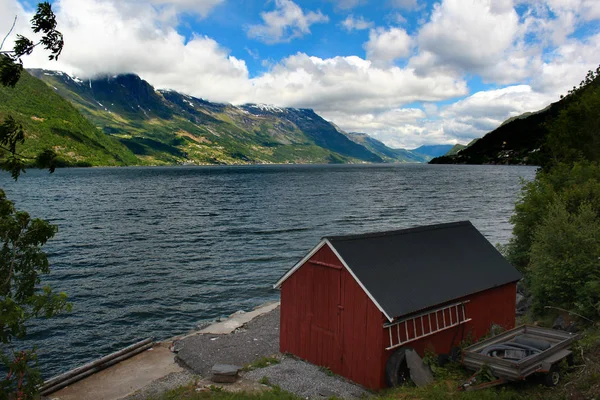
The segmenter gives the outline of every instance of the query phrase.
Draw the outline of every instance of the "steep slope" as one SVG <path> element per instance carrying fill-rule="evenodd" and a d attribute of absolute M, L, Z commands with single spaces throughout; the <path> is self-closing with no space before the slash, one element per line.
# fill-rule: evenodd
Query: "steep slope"
<path fill-rule="evenodd" d="M 449 144 L 444 144 L 440 145 L 424 145 L 410 151 L 417 153 L 425 155 L 431 158 L 441 156 L 445 154 L 452 149 L 453 145 Z"/>
<path fill-rule="evenodd" d="M 339 132 L 337 128 L 322 118 L 311 109 L 281 108 L 250 104 L 242 106 L 241 108 L 254 115 L 265 117 L 273 117 L 276 119 L 284 119 L 293 123 L 313 142 L 319 146 L 349 157 L 353 157 L 364 161 L 373 162 L 382 162 L 382 158 L 374 154 L 364 147 L 352 141 Z"/>
<path fill-rule="evenodd" d="M 380 141 L 364 133 L 354 132 L 350 132 L 345 134 L 352 140 L 362 145 L 375 154 L 379 155 L 384 160 L 387 162 L 405 162 L 420 163 L 429 161 L 432 158 L 410 150 L 390 148 Z"/>
<path fill-rule="evenodd" d="M 577 96 L 568 96 L 536 112 L 529 112 L 506 120 L 499 127 L 480 138 L 469 143 L 466 148 L 456 154 L 449 154 L 430 160 L 431 164 L 515 164 L 540 165 L 549 157 L 545 143 L 548 131 L 547 127 L 556 119 L 560 111 L 566 108 L 570 101 L 577 101 Z"/>
<path fill-rule="evenodd" d="M 443 155 L 448 156 L 454 155 L 456 154 L 467 147 L 467 146 L 460 144 L 456 144 L 445 154 Z"/>
<path fill-rule="evenodd" d="M 131 151 L 117 140 L 106 135 L 97 129 L 67 101 L 60 96 L 52 89 L 39 80 L 24 72 L 16 87 L 12 88 L 0 87 L 0 121 L 10 114 L 24 127 L 26 138 L 25 144 L 18 148 L 18 152 L 30 158 L 44 149 L 53 149 L 58 155 L 60 165 L 81 166 L 108 165 L 130 165 L 140 163 Z"/>
<path fill-rule="evenodd" d="M 311 110 L 284 108 L 251 104 L 240 106 L 213 103 L 169 90 L 156 90 L 146 82 L 132 74 L 105 77 L 84 81 L 59 72 L 39 70 L 31 70 L 35 75 L 57 90 L 59 94 L 67 99 L 91 121 L 106 133 L 117 138 L 146 162 L 158 164 L 186 163 L 201 164 L 282 163 L 383 162 L 382 158 L 338 132 L 334 127 Z"/>

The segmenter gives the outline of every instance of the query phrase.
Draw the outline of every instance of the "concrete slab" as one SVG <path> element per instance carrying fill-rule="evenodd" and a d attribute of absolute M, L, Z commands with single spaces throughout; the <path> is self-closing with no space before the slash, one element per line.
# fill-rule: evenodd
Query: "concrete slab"
<path fill-rule="evenodd" d="M 66 400 L 118 400 L 171 373 L 185 371 L 174 362 L 174 355 L 168 348 L 167 344 L 160 344 L 153 348 L 88 377 L 48 396 L 49 399 Z"/>
<path fill-rule="evenodd" d="M 241 327 L 258 316 L 271 312 L 279 306 L 279 301 L 258 307 L 252 311 L 235 313 L 226 320 L 216 323 L 201 330 L 187 335 L 170 339 L 159 343 L 151 349 L 99 372 L 45 397 L 46 399 L 59 400 L 119 400 L 129 396 L 143 389 L 154 382 L 165 380 L 168 375 L 177 377 L 186 376 L 186 371 L 175 362 L 175 355 L 170 349 L 174 342 L 194 335 L 205 334 L 226 335 Z"/>
<path fill-rule="evenodd" d="M 240 312 L 232 314 L 227 320 L 213 324 L 197 332 L 201 334 L 228 334 L 247 323 L 259 315 L 265 314 L 273 310 L 279 306 L 280 302 L 275 302 L 261 306 L 249 312 Z"/>

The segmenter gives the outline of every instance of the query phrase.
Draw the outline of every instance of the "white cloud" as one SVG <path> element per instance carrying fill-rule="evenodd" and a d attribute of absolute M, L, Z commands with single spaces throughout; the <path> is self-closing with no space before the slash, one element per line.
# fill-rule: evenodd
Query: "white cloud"
<path fill-rule="evenodd" d="M 426 117 L 426 115 L 421 109 L 411 108 L 397 108 L 378 113 L 354 114 L 348 114 L 340 111 L 330 112 L 326 113 L 326 117 L 333 120 L 344 120 L 344 129 L 351 132 L 354 131 L 373 133 L 384 131 L 394 126 L 402 126 L 411 123 L 413 124 Z"/>
<path fill-rule="evenodd" d="M 344 29 L 350 32 L 354 30 L 363 30 L 371 28 L 373 26 L 373 22 L 365 20 L 364 17 L 360 16 L 356 18 L 352 15 L 348 15 L 346 19 L 340 23 Z"/>
<path fill-rule="evenodd" d="M 406 57 L 410 55 L 412 47 L 412 39 L 404 29 L 394 27 L 387 29 L 379 27 L 370 30 L 369 37 L 369 41 L 365 43 L 363 47 L 366 50 L 367 58 L 380 65 L 390 64 L 397 59 Z"/>
<path fill-rule="evenodd" d="M 301 52 L 283 60 L 268 72 L 252 80 L 253 89 L 248 98 L 241 98 L 237 101 L 250 100 L 277 104 L 294 107 L 311 107 L 323 113 L 341 111 L 351 114 L 379 113 L 415 101 L 438 101 L 467 94 L 465 81 L 442 75 L 433 75 L 426 77 L 417 77 L 413 70 L 394 67 L 382 68 L 374 66 L 371 62 L 355 56 L 324 59 L 309 56 Z M 344 122 L 340 120 L 340 126 L 344 127 Z"/>
<path fill-rule="evenodd" d="M 95 0 L 59 0 L 54 5 L 60 29 L 65 36 L 65 46 L 58 62 L 48 61 L 43 51 L 36 51 L 25 59 L 26 66 L 60 69 L 84 78 L 102 74 L 113 74 L 134 72 L 158 87 L 168 87 L 185 92 L 202 92 L 217 101 L 229 101 L 250 85 L 245 62 L 232 56 L 214 40 L 205 36 L 193 35 L 188 41 L 172 27 L 175 22 L 150 5 L 137 5 L 135 13 L 129 13 L 123 2 Z"/>
<path fill-rule="evenodd" d="M 319 11 L 310 11 L 306 13 L 295 3 L 290 0 L 275 0 L 275 10 L 261 13 L 263 24 L 250 26 L 247 32 L 249 37 L 257 39 L 267 43 L 271 43 L 288 42 L 295 38 L 301 37 L 310 33 L 310 28 L 311 24 L 328 22 L 330 19 Z"/>
<path fill-rule="evenodd" d="M 559 100 L 551 96 L 535 92 L 529 85 L 517 85 L 494 90 L 482 91 L 476 93 L 447 107 L 440 115 L 443 117 L 463 117 L 467 116 L 475 118 L 489 118 L 495 120 L 499 124 L 509 117 L 522 114 L 523 112 L 542 109 L 552 101 Z"/>
<path fill-rule="evenodd" d="M 566 94 L 569 89 L 574 85 L 578 85 L 589 70 L 595 70 L 600 62 L 598 56 L 600 53 L 600 33 L 583 40 L 570 39 L 560 47 L 554 51 L 540 67 L 538 73 L 532 76 L 531 85 L 536 91 L 543 93 L 560 94 Z"/>
<path fill-rule="evenodd" d="M 462 0 L 445 0 L 435 6 L 430 19 L 419 31 L 418 38 L 420 54 L 412 59 L 411 64 L 417 68 L 420 73 L 426 74 L 433 70 L 438 70 L 479 73 L 485 78 L 490 75 L 488 69 L 505 59 L 508 51 L 511 50 L 516 40 L 519 29 L 519 17 L 513 8 L 511 0 L 472 0 L 467 8 Z"/>

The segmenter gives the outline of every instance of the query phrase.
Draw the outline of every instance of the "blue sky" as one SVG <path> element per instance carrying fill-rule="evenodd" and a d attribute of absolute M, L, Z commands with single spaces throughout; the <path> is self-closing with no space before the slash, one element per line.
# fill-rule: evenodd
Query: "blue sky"
<path fill-rule="evenodd" d="M 310 107 L 345 130 L 365 132 L 394 147 L 416 147 L 422 144 L 447 143 L 465 143 L 488 132 L 509 117 L 543 108 L 581 80 L 589 69 L 595 69 L 600 62 L 600 0 L 314 0 L 57 0 L 52 4 L 67 42 L 60 62 L 48 62 L 40 51 L 27 58 L 25 66 L 60 70 L 85 78 L 101 74 L 136 73 L 158 88 L 168 88 L 210 100 L 238 104 L 256 102 L 293 107 Z M 8 29 L 15 14 L 20 17 L 15 33 L 26 33 L 34 1 L 0 0 L 0 32 Z"/>
<path fill-rule="evenodd" d="M 267 44 L 255 38 L 247 38 L 249 26 L 262 24 L 261 13 L 275 10 L 275 3 L 262 1 L 242 1 L 232 7 L 227 3 L 223 3 L 214 9 L 210 18 L 199 20 L 192 14 L 185 15 L 179 29 L 188 38 L 195 32 L 201 32 L 211 37 L 220 37 L 220 43 L 231 50 L 232 55 L 246 60 L 251 75 L 266 71 L 260 56 L 278 60 L 296 52 L 303 52 L 322 58 L 358 55 L 362 57 L 366 54 L 362 44 L 369 39 L 369 29 L 353 30 L 345 29 L 343 23 L 350 15 L 356 19 L 361 18 L 371 26 L 396 26 L 397 15 L 402 15 L 407 21 L 402 26 L 410 33 L 415 31 L 418 26 L 417 20 L 427 14 L 433 4 L 423 4 L 419 10 L 406 9 L 400 10 L 394 8 L 382 1 L 375 4 L 366 4 L 359 5 L 350 10 L 341 8 L 333 2 L 295 1 L 297 5 L 307 12 L 320 12 L 328 18 L 327 22 L 316 23 L 310 27 L 310 33 L 293 40 L 284 40 L 274 43 Z M 257 55 L 257 59 L 248 56 L 250 51 Z"/>

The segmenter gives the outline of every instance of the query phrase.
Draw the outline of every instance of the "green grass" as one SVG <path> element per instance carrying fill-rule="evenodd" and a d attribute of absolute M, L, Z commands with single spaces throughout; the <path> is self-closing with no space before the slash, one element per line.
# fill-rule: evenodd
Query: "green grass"
<path fill-rule="evenodd" d="M 300 400 L 303 398 L 282 390 L 279 387 L 275 386 L 270 390 L 252 393 L 248 392 L 228 392 L 219 390 L 215 390 L 210 388 L 202 391 L 197 391 L 195 385 L 190 384 L 168 392 L 160 396 L 148 398 L 147 400 L 202 400 L 206 399 L 223 400 Z"/>
<path fill-rule="evenodd" d="M 336 375 L 330 370 L 332 369 L 326 368 L 328 367 L 318 366 L 319 370 L 328 376 L 332 376 Z"/>
<path fill-rule="evenodd" d="M 269 386 L 271 386 L 271 383 L 268 377 L 267 376 L 263 376 L 263 377 L 259 379 L 258 383 Z"/>
<path fill-rule="evenodd" d="M 245 366 L 244 365 L 243 371 L 251 371 L 256 369 L 263 368 L 280 363 L 279 359 L 275 357 L 270 357 L 264 356 L 249 364 Z"/>

